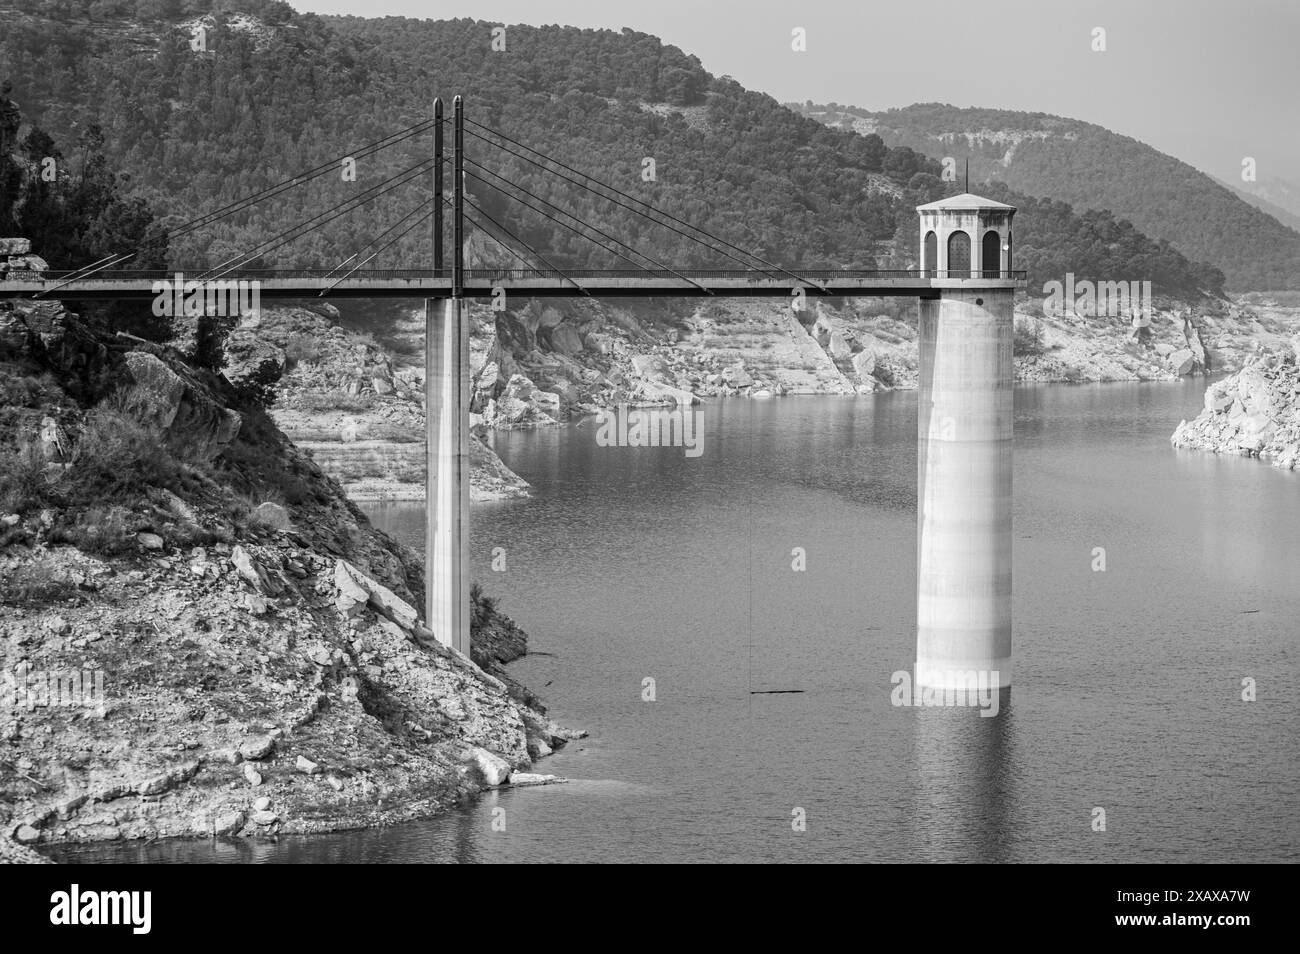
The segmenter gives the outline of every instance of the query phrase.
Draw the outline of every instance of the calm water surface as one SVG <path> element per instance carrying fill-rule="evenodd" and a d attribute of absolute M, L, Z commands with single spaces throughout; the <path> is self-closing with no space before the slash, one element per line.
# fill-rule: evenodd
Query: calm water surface
<path fill-rule="evenodd" d="M 496 449 L 536 489 L 534 499 L 475 507 L 472 526 L 475 573 L 529 634 L 534 655 L 513 665 L 514 674 L 545 697 L 557 721 L 592 732 L 538 767 L 574 780 L 566 786 L 495 792 L 449 816 L 381 831 L 282 839 L 277 844 L 116 846 L 78 855 L 85 860 L 303 861 L 1294 861 L 1300 841 L 1300 785 L 1297 624 L 1300 614 L 1300 477 L 1252 461 L 1173 451 L 1166 440 L 1176 424 L 1200 409 L 1204 381 L 1021 389 L 1016 392 L 1014 687 L 996 719 L 971 710 L 892 707 L 891 673 L 912 667 L 915 617 L 916 393 L 717 402 L 704 409 L 704 453 L 688 459 L 679 448 L 599 448 L 593 426 L 498 434 Z M 375 523 L 421 547 L 421 505 L 372 508 Z M 1257 681 L 1258 701 L 1241 702 L 1241 679 Z M 807 572 L 790 570 L 794 547 L 807 550 Z M 495 547 L 505 548 L 507 572 L 490 571 Z M 1093 807 L 1105 808 L 1107 831 L 1091 830 Z M 505 807 L 506 832 L 491 830 L 496 807 Z M 791 831 L 795 808 L 806 812 L 807 831 Z M 1105 548 L 1106 572 L 1092 570 L 1095 547 Z M 656 702 L 641 700 L 646 678 L 655 680 Z"/>

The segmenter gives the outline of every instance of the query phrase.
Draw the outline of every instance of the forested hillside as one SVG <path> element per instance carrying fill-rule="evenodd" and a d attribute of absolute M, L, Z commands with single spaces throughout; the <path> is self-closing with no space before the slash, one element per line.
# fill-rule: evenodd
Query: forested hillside
<path fill-rule="evenodd" d="M 87 9 L 57 0 L 25 3 L 0 36 L 0 75 L 13 77 L 15 99 L 36 123 L 66 142 L 94 122 L 103 130 L 103 149 L 137 192 L 174 225 L 428 117 L 433 96 L 466 92 L 468 116 L 764 257 L 785 264 L 898 267 L 916 264 L 916 206 L 958 188 L 939 179 L 940 165 L 909 148 L 826 127 L 705 70 L 697 59 L 646 34 L 555 27 L 509 27 L 504 51 L 492 51 L 492 24 L 470 20 L 323 18 L 263 0 L 237 0 L 206 22 L 205 51 L 192 50 L 193 22 L 213 6 L 191 0 L 98 0 Z M 1082 220 L 1061 203 L 1039 204 L 1004 191 L 1004 198 L 1027 209 L 1017 221 L 1018 262 L 1039 284 L 1068 270 L 1100 278 L 1152 277 L 1164 293 L 1193 297 L 1217 289 L 1216 274 L 1106 215 Z M 280 199 L 173 242 L 170 260 L 181 266 L 223 261 L 427 157 L 432 139 L 426 133 L 360 161 L 356 183 L 331 174 Z M 470 137 L 468 154 L 517 184 L 673 266 L 737 266 L 735 262 Z M 427 176 L 421 182 L 384 195 L 346 219 L 266 256 L 269 264 L 334 266 L 429 195 Z M 626 263 L 471 179 L 474 201 L 558 264 L 626 267 Z M 373 264 L 395 267 L 429 262 L 429 230 L 418 229 Z M 478 240 L 473 254 L 504 263 L 510 257 L 491 241 Z M 655 181 L 642 181 L 646 158 L 655 160 Z"/>
<path fill-rule="evenodd" d="M 892 147 L 908 146 L 932 157 L 952 156 L 960 162 L 969 155 L 971 184 L 1002 180 L 1017 192 L 1069 202 L 1079 209 L 1106 209 L 1132 222 L 1144 234 L 1167 241 L 1190 259 L 1210 262 L 1222 269 L 1232 290 L 1276 290 L 1300 288 L 1300 235 L 1206 174 L 1139 141 L 1086 122 L 1046 114 L 975 108 L 965 109 L 931 102 L 877 113 L 837 104 L 822 106 L 809 102 L 792 107 L 831 126 L 879 136 Z"/>

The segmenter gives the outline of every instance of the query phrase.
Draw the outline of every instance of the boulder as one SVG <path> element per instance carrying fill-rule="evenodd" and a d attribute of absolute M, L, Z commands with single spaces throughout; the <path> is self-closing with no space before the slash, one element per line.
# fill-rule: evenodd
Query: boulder
<path fill-rule="evenodd" d="M 0 255 L 10 256 L 11 255 L 28 255 L 31 251 L 31 242 L 29 238 L 13 237 L 8 238 L 0 238 Z"/>
<path fill-rule="evenodd" d="M 263 759 L 270 755 L 274 749 L 276 742 L 275 738 L 269 734 L 264 736 L 254 738 L 246 741 L 239 746 L 239 753 L 246 760 L 254 761 Z"/>
<path fill-rule="evenodd" d="M 469 750 L 468 759 L 472 765 L 476 766 L 489 786 L 498 786 L 504 784 L 510 779 L 511 767 L 504 759 L 481 747 L 474 747 Z"/>
<path fill-rule="evenodd" d="M 335 567 L 336 607 L 347 616 L 355 616 L 367 605 L 408 632 L 413 630 L 418 623 L 419 615 L 415 608 L 381 584 L 366 575 L 345 560 L 337 559 Z"/>
<path fill-rule="evenodd" d="M 754 383 L 753 378 L 749 375 L 740 363 L 730 368 L 724 369 L 723 374 L 725 379 L 733 386 L 738 388 L 751 387 Z"/>
<path fill-rule="evenodd" d="M 1179 349 L 1171 353 L 1166 360 L 1166 364 L 1175 375 L 1180 377 L 1191 373 L 1194 369 L 1196 362 L 1195 355 L 1188 349 Z"/>
<path fill-rule="evenodd" d="M 551 330 L 550 338 L 552 349 L 559 353 L 571 356 L 580 353 L 584 348 L 582 336 L 576 327 L 567 323 L 561 323 Z"/>
<path fill-rule="evenodd" d="M 47 271 L 49 267 L 47 262 L 38 255 L 25 254 L 27 255 L 12 255 L 7 258 L 7 268 L 11 271 L 23 271 L 40 272 Z"/>
<path fill-rule="evenodd" d="M 241 389 L 273 387 L 286 372 L 288 361 L 285 352 L 258 332 L 255 325 L 244 324 L 229 333 L 225 340 L 223 349 L 224 357 L 223 374 L 230 383 Z"/>
<path fill-rule="evenodd" d="M 335 565 L 334 584 L 336 589 L 335 604 L 337 609 L 347 617 L 355 617 L 365 608 L 369 600 L 369 591 L 360 583 L 359 576 L 348 563 L 340 559 Z"/>
<path fill-rule="evenodd" d="M 295 767 L 298 772 L 308 775 L 316 775 L 321 771 L 319 765 L 315 762 L 300 755 L 296 758 Z"/>
<path fill-rule="evenodd" d="M 558 776 L 532 773 L 514 772 L 509 776 L 509 784 L 513 786 L 530 786 L 567 783 L 567 779 Z"/>
<path fill-rule="evenodd" d="M 140 546 L 147 550 L 158 551 L 164 548 L 165 543 L 162 537 L 156 534 L 148 532 L 141 532 L 136 534 L 136 539 Z"/>
<path fill-rule="evenodd" d="M 244 825 L 246 821 L 245 813 L 241 811 L 221 813 L 214 818 L 212 831 L 215 836 L 228 836 L 236 834 Z"/>
<path fill-rule="evenodd" d="M 123 409 L 142 424 L 159 428 L 175 443 L 189 447 L 208 459 L 214 457 L 233 441 L 242 423 L 237 413 L 220 405 L 205 395 L 202 387 L 184 377 L 156 355 L 147 351 L 131 351 L 124 358 L 132 383 L 123 396 Z"/>
<path fill-rule="evenodd" d="M 279 595 L 283 590 L 283 586 L 263 568 L 261 564 L 241 545 L 236 545 L 232 550 L 230 558 L 231 563 L 242 578 L 262 594 L 273 596 Z"/>
<path fill-rule="evenodd" d="M 651 381 L 642 381 L 637 391 L 642 400 L 650 402 L 671 402 L 676 405 L 689 406 L 699 402 L 694 393 L 689 390 L 667 384 Z"/>

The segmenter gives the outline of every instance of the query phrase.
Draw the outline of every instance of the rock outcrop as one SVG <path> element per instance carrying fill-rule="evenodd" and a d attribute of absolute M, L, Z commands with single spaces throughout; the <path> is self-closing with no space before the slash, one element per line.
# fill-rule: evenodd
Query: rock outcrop
<path fill-rule="evenodd" d="M 1237 373 L 1214 383 L 1206 390 L 1204 410 L 1194 420 L 1181 422 L 1170 439 L 1174 447 L 1209 451 L 1213 453 L 1257 457 L 1283 469 L 1294 469 L 1300 461 L 1300 368 L 1296 365 L 1300 341 L 1297 337 L 1291 349 L 1261 353 Z"/>
<path fill-rule="evenodd" d="M 482 751 L 515 773 L 574 736 L 547 720 L 544 707 L 503 668 L 526 649 L 522 632 L 485 597 L 475 594 L 472 660 L 441 646 L 421 621 L 422 567 L 414 552 L 373 529 L 344 492 L 252 405 L 230 406 L 237 390 L 221 376 L 191 369 L 168 349 L 124 337 L 101 341 L 71 315 L 25 304 L 0 308 L 0 396 L 0 766 L 0 860 L 26 860 L 29 847 L 56 843 L 179 836 L 255 836 L 385 824 L 436 812 L 485 785 Z M 55 420 L 71 448 L 66 460 L 48 462 L 30 452 L 43 420 Z"/>
<path fill-rule="evenodd" d="M 351 500 L 424 500 L 426 467 L 422 320 L 409 319 L 412 346 L 401 356 L 381 346 L 372 335 L 347 330 L 334 306 L 322 305 L 315 308 L 264 308 L 259 319 L 232 329 L 225 343 L 226 377 L 236 384 L 243 380 L 276 380 L 277 399 L 272 412 L 278 426 L 345 488 Z M 511 471 L 477 435 L 472 440 L 471 500 L 475 502 L 528 496 L 528 484 Z"/>

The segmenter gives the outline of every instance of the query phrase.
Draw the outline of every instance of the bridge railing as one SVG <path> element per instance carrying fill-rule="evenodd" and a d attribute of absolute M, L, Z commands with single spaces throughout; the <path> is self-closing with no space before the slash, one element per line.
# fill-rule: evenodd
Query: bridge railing
<path fill-rule="evenodd" d="M 934 278 L 954 278 L 1025 279 L 1026 272 L 1021 270 L 818 269 L 764 270 L 726 269 L 593 269 L 471 268 L 464 270 L 464 281 L 471 285 L 494 284 L 501 282 L 610 280 L 679 282 L 683 280 L 705 283 L 712 281 L 735 281 L 832 284 L 849 282 L 912 281 Z M 166 270 L 104 270 L 77 280 L 90 284 L 108 282 L 174 281 L 178 273 L 186 281 L 316 281 L 337 280 L 345 273 L 335 269 L 316 268 L 294 269 L 242 269 L 217 279 L 214 275 L 204 279 L 206 268 L 173 268 Z M 362 269 L 347 275 L 347 283 L 388 282 L 406 281 L 414 284 L 451 280 L 450 269 Z M 50 270 L 41 276 L 48 283 L 67 280 L 78 272 Z M 30 281 L 32 276 L 23 276 L 22 281 Z"/>

